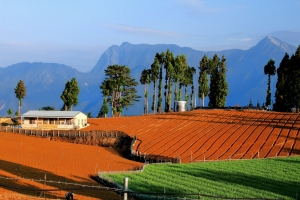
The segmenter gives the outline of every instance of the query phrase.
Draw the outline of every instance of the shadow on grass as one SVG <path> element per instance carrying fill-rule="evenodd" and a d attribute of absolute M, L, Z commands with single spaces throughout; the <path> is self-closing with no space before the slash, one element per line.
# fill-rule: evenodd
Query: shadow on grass
<path fill-rule="evenodd" d="M 39 187 L 36 186 L 37 183 L 44 184 L 44 181 L 36 182 L 32 184 L 28 183 L 24 183 L 22 180 L 6 179 L 0 178 L 0 187 L 6 188 L 6 189 L 17 193 L 34 196 L 35 197 L 40 197 L 44 198 L 44 194 L 46 198 L 55 198 L 64 196 L 64 191 L 70 191 L 83 196 L 104 199 L 119 199 L 118 195 L 115 192 L 92 189 L 85 188 L 77 184 L 86 185 L 100 185 L 92 179 L 88 177 L 85 179 L 81 178 L 82 182 L 76 182 L 72 180 L 65 177 L 54 174 L 51 172 L 39 169 L 34 168 L 16 163 L 0 160 L 1 170 L 10 173 L 12 178 L 19 178 L 39 180 L 44 180 L 46 175 L 46 185 L 58 189 L 55 194 L 48 191 L 44 193 L 38 190 L 43 190 L 43 186 Z M 67 184 L 65 183 L 73 183 L 76 185 Z M 47 182 L 49 181 L 56 181 L 54 182 Z M 100 187 L 104 187 L 101 184 Z M 1 175 L 0 176 L 5 177 Z"/>
<path fill-rule="evenodd" d="M 275 194 L 282 195 L 290 198 L 294 198 L 297 192 L 299 193 L 299 189 L 298 180 L 282 181 L 275 180 L 266 176 L 260 176 L 252 174 L 250 175 L 244 173 L 238 172 L 223 172 L 216 170 L 208 169 L 199 171 L 201 170 L 193 170 L 185 171 L 184 173 L 195 177 L 199 177 L 218 182 L 222 182 L 225 184 L 232 184 L 244 186 L 256 189 L 274 193 Z M 299 160 L 295 163 L 299 164 Z M 283 162 L 289 162 L 288 160 Z M 267 198 L 272 198 L 271 196 Z"/>

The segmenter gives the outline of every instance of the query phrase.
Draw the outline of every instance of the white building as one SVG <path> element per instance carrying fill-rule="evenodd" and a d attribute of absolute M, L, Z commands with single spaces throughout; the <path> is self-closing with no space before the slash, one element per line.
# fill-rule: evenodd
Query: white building
<path fill-rule="evenodd" d="M 27 112 L 22 115 L 23 122 L 22 124 L 22 128 L 28 128 L 49 129 L 75 129 L 82 128 L 86 126 L 87 126 L 87 116 L 81 112 L 79 111 L 52 111 L 36 110 L 32 110 Z"/>

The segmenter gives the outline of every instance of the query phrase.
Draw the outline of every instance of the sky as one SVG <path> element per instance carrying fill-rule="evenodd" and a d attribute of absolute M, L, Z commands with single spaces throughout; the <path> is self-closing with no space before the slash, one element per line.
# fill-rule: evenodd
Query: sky
<path fill-rule="evenodd" d="M 120 45 L 124 42 L 135 44 L 176 44 L 182 47 L 190 47 L 197 50 L 220 50 L 236 48 L 241 49 L 248 49 L 258 43 L 261 39 L 274 32 L 285 31 L 300 33 L 300 0 L 294 0 L 287 1 L 281 0 L 216 0 L 212 1 L 202 0 L 111 0 L 104 1 L 100 0 L 50 0 L 46 1 L 36 0 L 0 0 L 0 67 L 6 67 L 21 62 L 45 62 L 65 64 L 83 72 L 88 72 L 93 68 L 106 49 L 113 45 Z"/>

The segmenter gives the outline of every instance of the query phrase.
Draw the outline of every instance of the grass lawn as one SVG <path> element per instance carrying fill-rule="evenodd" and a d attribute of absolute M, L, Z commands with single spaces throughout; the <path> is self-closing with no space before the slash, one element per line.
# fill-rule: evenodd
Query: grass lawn
<path fill-rule="evenodd" d="M 298 199 L 300 199 L 300 156 L 293 157 L 266 159 L 240 160 L 233 161 L 207 162 L 184 164 L 152 164 L 146 167 L 142 173 L 120 174 L 108 174 L 104 176 L 109 177 L 118 183 L 122 185 L 125 176 L 129 178 L 129 189 L 141 193 L 170 193 L 198 194 L 199 190 L 202 197 L 209 198 L 204 195 L 221 196 L 231 198 L 266 198 L 295 199 L 298 192 Z M 192 197 L 188 195 L 175 195 L 183 197 Z M 164 196 L 162 194 L 157 196 Z"/>

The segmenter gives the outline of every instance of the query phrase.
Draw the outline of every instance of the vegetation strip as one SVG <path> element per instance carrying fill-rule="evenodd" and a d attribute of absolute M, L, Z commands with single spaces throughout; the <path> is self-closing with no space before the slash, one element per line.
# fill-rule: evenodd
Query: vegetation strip
<path fill-rule="evenodd" d="M 184 164 L 170 164 L 150 165 L 141 173 L 108 174 L 102 175 L 107 179 L 114 180 L 121 186 L 125 176 L 129 178 L 129 189 L 138 193 L 154 193 L 177 194 L 180 196 L 191 194 L 196 194 L 200 191 L 202 195 L 207 195 L 238 199 L 239 198 L 269 198 L 294 199 L 299 192 L 300 172 L 300 156 L 295 157 L 263 159 L 215 162 Z"/>

